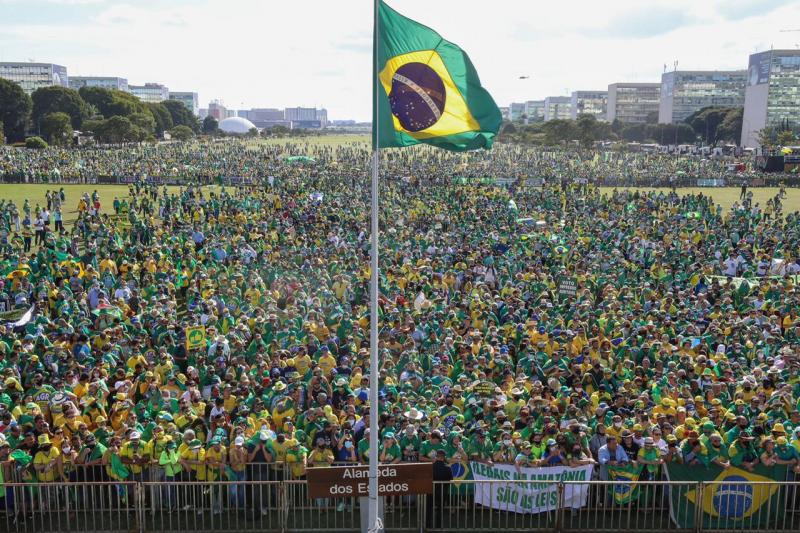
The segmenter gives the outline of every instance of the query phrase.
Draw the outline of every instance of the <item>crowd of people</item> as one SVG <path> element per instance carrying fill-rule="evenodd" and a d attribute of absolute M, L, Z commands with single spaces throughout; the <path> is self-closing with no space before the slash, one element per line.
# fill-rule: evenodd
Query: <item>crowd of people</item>
<path fill-rule="evenodd" d="M 565 177 L 606 185 L 695 185 L 697 180 L 750 179 L 764 177 L 747 158 L 711 157 L 700 154 L 675 155 L 655 152 L 533 147 L 499 144 L 490 152 L 474 152 L 467 154 L 436 153 L 426 149 L 416 149 L 393 155 L 386 163 L 390 171 L 405 173 L 424 168 L 426 179 L 461 177 L 480 178 L 532 176 L 550 182 L 560 181 Z M 40 150 L 24 150 L 0 147 L 0 182 L 57 183 L 93 183 L 99 180 L 124 180 L 157 179 L 177 183 L 192 184 L 215 183 L 219 177 L 262 178 L 280 170 L 275 161 L 281 157 L 304 154 L 308 145 L 301 141 L 282 144 L 245 143 L 230 139 L 220 139 L 214 142 L 126 146 L 114 148 L 88 146 L 78 149 L 51 148 Z M 353 135 L 353 140 L 339 148 L 316 146 L 316 155 L 320 164 L 365 165 L 368 155 L 363 149 L 363 139 Z M 730 169 L 734 161 L 741 167 L 736 173 Z"/>
<path fill-rule="evenodd" d="M 445 163 L 475 175 L 472 156 L 389 156 L 381 192 L 380 365 L 369 367 L 369 197 L 366 146 L 312 150 L 315 163 L 286 164 L 281 153 L 240 152 L 242 158 L 226 164 L 270 171 L 257 186 L 165 188 L 139 181 L 125 198 L 105 198 L 102 188 L 73 199 L 57 187 L 21 206 L 2 204 L 0 301 L 23 317 L 0 328 L 0 479 L 41 485 L 86 481 L 118 482 L 131 481 L 232 481 L 304 479 L 306 468 L 367 461 L 370 431 L 380 431 L 380 462 L 434 461 L 440 450 L 460 479 L 470 479 L 470 461 L 529 467 L 597 463 L 600 478 L 615 464 L 640 464 L 643 478 L 658 479 L 661 464 L 672 462 L 720 467 L 783 464 L 800 473 L 800 288 L 800 214 L 784 211 L 781 194 L 771 199 L 769 212 L 746 194 L 727 211 L 707 196 L 620 191 L 604 194 L 591 184 L 558 182 L 534 188 L 517 179 L 506 188 L 470 180 L 423 179 L 442 174 Z M 223 499 L 264 509 L 264 501 L 235 483 L 209 500 L 215 509 Z M 170 488 L 160 502 L 171 509 L 192 503 Z M 371 380 L 379 379 L 379 405 L 368 404 L 368 388 Z M 54 211 L 78 216 L 74 224 L 57 226 Z M 42 236 L 32 243 L 22 230 L 35 222 Z M 380 427 L 370 428 L 369 410 L 379 409 Z M 558 290 L 564 280 L 575 281 L 574 294 Z M 26 171 L 14 155 L 3 164 Z M 112 151 L 122 165 L 136 164 Z"/>

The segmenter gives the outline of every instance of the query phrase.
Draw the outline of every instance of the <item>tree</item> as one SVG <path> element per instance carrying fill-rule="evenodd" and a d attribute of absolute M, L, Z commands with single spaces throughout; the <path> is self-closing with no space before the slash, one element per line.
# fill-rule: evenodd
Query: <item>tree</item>
<path fill-rule="evenodd" d="M 541 127 L 545 137 L 547 144 L 557 144 L 561 142 L 574 140 L 579 138 L 579 131 L 574 121 L 568 120 L 556 119 L 544 123 Z"/>
<path fill-rule="evenodd" d="M 110 89 L 98 87 L 82 87 L 79 91 L 79 95 L 83 98 L 86 103 L 93 105 L 103 117 L 108 118 L 115 116 L 128 116 L 134 113 L 145 113 L 150 110 L 147 105 L 135 96 L 129 93 L 115 89 Z"/>
<path fill-rule="evenodd" d="M 101 121 L 96 124 L 93 124 L 95 136 L 99 141 L 107 143 L 120 143 L 138 140 L 140 130 L 126 117 L 118 116 L 112 116 L 111 118 Z"/>
<path fill-rule="evenodd" d="M 0 123 L 0 145 L 3 145 L 5 141 L 5 139 L 3 127 L 3 123 L 1 121 Z"/>
<path fill-rule="evenodd" d="M 202 125 L 202 132 L 208 134 L 213 134 L 217 132 L 219 128 L 218 127 L 218 121 L 214 117 L 209 115 L 204 118 Z"/>
<path fill-rule="evenodd" d="M 131 123 L 142 130 L 146 134 L 154 134 L 156 123 L 152 114 L 148 112 L 145 113 L 135 113 L 127 117 Z"/>
<path fill-rule="evenodd" d="M 25 139 L 25 144 L 26 148 L 31 149 L 44 149 L 48 147 L 48 144 L 40 137 L 36 136 L 32 136 Z"/>
<path fill-rule="evenodd" d="M 791 130 L 782 130 L 777 133 L 776 141 L 778 146 L 784 147 L 793 145 L 795 141 L 795 136 Z"/>
<path fill-rule="evenodd" d="M 62 112 L 70 116 L 72 128 L 81 129 L 83 120 L 89 117 L 89 108 L 78 92 L 73 89 L 60 86 L 50 86 L 37 89 L 31 96 L 33 103 L 32 119 L 35 127 L 40 130 L 42 120 L 44 116 L 51 113 Z"/>
<path fill-rule="evenodd" d="M 255 138 L 256 137 L 258 137 L 259 133 L 257 128 L 253 127 L 248 130 L 247 136 Z"/>
<path fill-rule="evenodd" d="M 720 140 L 718 129 L 729 114 L 739 108 L 720 106 L 708 106 L 697 111 L 685 119 L 685 122 L 691 126 L 699 137 L 700 135 L 705 143 L 709 145 L 714 144 Z"/>
<path fill-rule="evenodd" d="M 183 125 L 179 125 L 170 130 L 170 136 L 174 139 L 180 141 L 185 141 L 189 140 L 194 137 L 194 132 L 190 127 Z"/>
<path fill-rule="evenodd" d="M 720 141 L 725 141 L 732 142 L 738 145 L 740 143 L 743 123 L 743 108 L 739 107 L 731 108 L 717 129 L 717 139 Z"/>
<path fill-rule="evenodd" d="M 658 111 L 652 111 L 647 114 L 646 119 L 646 123 L 649 124 L 656 124 L 658 123 L 659 113 Z"/>
<path fill-rule="evenodd" d="M 646 125 L 642 123 L 636 123 L 632 124 L 625 124 L 622 130 L 622 138 L 630 142 L 640 142 L 644 140 L 645 136 Z"/>
<path fill-rule="evenodd" d="M 761 129 L 756 132 L 757 136 L 757 140 L 762 149 L 768 150 L 773 148 L 775 144 L 775 140 L 777 136 L 776 131 L 770 127 L 766 127 Z"/>
<path fill-rule="evenodd" d="M 25 93 L 19 85 L 6 79 L 0 78 L 0 121 L 4 126 L 4 130 L 9 142 L 18 142 L 24 140 L 29 117 L 31 112 L 32 104 L 30 97 Z"/>
<path fill-rule="evenodd" d="M 41 121 L 41 132 L 45 139 L 52 145 L 66 145 L 71 144 L 73 133 L 70 116 L 62 112 L 56 112 L 45 115 Z"/>
<path fill-rule="evenodd" d="M 182 103 L 176 100 L 168 100 L 161 103 L 167 110 L 170 113 L 172 120 L 174 126 L 184 125 L 190 128 L 195 132 L 199 131 L 200 127 L 198 120 L 188 108 Z"/>
<path fill-rule="evenodd" d="M 597 140 L 596 134 L 598 129 L 598 121 L 594 115 L 586 114 L 579 114 L 575 122 L 579 133 L 579 139 L 583 145 L 588 146 L 592 145 L 593 141 Z"/>
<path fill-rule="evenodd" d="M 163 136 L 163 133 L 172 129 L 174 125 L 172 117 L 164 103 L 147 103 L 145 104 L 153 117 L 155 121 L 155 127 L 154 131 L 157 136 Z"/>

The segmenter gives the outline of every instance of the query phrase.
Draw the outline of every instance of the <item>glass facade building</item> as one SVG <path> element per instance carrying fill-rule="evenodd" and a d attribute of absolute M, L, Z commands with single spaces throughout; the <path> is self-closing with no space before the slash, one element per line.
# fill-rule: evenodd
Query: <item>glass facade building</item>
<path fill-rule="evenodd" d="M 569 120 L 571 117 L 571 97 L 563 96 L 551 96 L 544 99 L 544 120 L 547 121 L 558 119 L 565 120 Z"/>
<path fill-rule="evenodd" d="M 661 87 L 661 83 L 615 83 L 608 86 L 608 99 L 607 120 L 612 123 L 615 119 L 625 123 L 646 123 L 649 113 L 659 113 L 659 106 Z"/>
<path fill-rule="evenodd" d="M 128 82 L 126 78 L 112 77 L 78 76 L 69 77 L 69 86 L 74 89 L 78 90 L 83 87 L 99 87 L 109 89 L 114 89 L 126 92 L 129 92 Z"/>
<path fill-rule="evenodd" d="M 787 127 L 796 133 L 800 132 L 800 50 L 772 50 L 750 55 L 745 97 L 741 145 L 745 147 L 759 147 L 758 132 L 763 129 L 778 130 Z"/>
<path fill-rule="evenodd" d="M 4 62 L 0 62 L 0 78 L 4 78 L 19 84 L 26 93 L 30 94 L 39 88 L 58 85 L 57 86 L 69 87 L 69 80 L 66 67 L 59 65 L 47 63 Z"/>
<path fill-rule="evenodd" d="M 130 85 L 129 88 L 131 93 L 138 97 L 142 102 L 158 103 L 169 99 L 169 89 L 163 85 L 155 83 L 146 83 L 145 85 L 141 86 Z"/>
<path fill-rule="evenodd" d="M 198 93 L 194 92 L 171 92 L 169 94 L 169 100 L 175 100 L 180 102 L 196 116 L 199 116 L 199 104 Z M 248 118 L 247 116 L 242 118 Z"/>
<path fill-rule="evenodd" d="M 675 123 L 682 122 L 696 111 L 709 106 L 743 106 L 747 73 L 746 69 L 736 71 L 679 71 L 667 72 L 662 75 L 659 115 L 659 123 Z"/>
<path fill-rule="evenodd" d="M 522 119 L 522 115 L 525 114 L 525 103 L 511 103 L 509 107 L 509 117 L 512 122 L 521 121 Z"/>
<path fill-rule="evenodd" d="M 606 120 L 607 114 L 608 91 L 573 91 L 571 98 L 571 118 L 576 119 L 578 115 L 585 114 L 591 115 L 600 120 Z"/>
<path fill-rule="evenodd" d="M 525 107 L 524 112 L 528 123 L 536 122 L 540 122 L 544 120 L 545 100 L 536 100 L 534 101 L 525 101 Z"/>

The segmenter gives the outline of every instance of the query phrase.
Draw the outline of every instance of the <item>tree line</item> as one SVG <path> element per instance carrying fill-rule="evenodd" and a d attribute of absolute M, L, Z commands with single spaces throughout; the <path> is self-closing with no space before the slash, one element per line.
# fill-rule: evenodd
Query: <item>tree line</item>
<path fill-rule="evenodd" d="M 687 144 L 701 141 L 708 145 L 726 143 L 738 144 L 741 136 L 743 109 L 739 107 L 730 107 L 710 106 L 697 111 L 688 117 L 685 121 L 674 124 L 657 124 L 657 112 L 649 115 L 645 123 L 626 123 L 616 120 L 610 123 L 598 120 L 594 115 L 581 114 L 574 120 L 559 119 L 529 124 L 506 123 L 501 132 L 500 140 L 528 144 L 553 145 L 565 142 L 578 141 L 585 145 L 590 145 L 596 141 L 651 142 L 661 144 Z"/>
<path fill-rule="evenodd" d="M 190 138 L 201 131 L 200 122 L 186 106 L 179 101 L 168 100 L 157 103 L 144 102 L 132 94 L 120 90 L 97 87 L 84 87 L 78 90 L 59 86 L 40 87 L 29 96 L 14 82 L 0 78 L 0 140 L 4 134 L 11 143 L 24 141 L 28 133 L 34 133 L 48 143 L 55 145 L 71 145 L 75 130 L 91 133 L 98 142 L 105 143 L 141 142 L 150 139 L 163 138 L 166 131 L 178 139 Z M 31 141 L 29 145 L 41 146 L 40 141 Z"/>

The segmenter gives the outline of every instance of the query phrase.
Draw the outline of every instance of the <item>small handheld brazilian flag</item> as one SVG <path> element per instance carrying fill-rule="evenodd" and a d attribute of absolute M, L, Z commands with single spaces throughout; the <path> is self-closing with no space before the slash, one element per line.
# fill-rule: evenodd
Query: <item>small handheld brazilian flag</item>
<path fill-rule="evenodd" d="M 373 116 L 373 148 L 400 147 L 423 143 L 454 151 L 464 151 L 485 148 L 490 148 L 502 122 L 501 113 L 491 96 L 481 85 L 476 71 L 466 53 L 456 45 L 445 40 L 433 30 L 401 15 L 380 0 L 375 31 L 375 62 Z"/>

